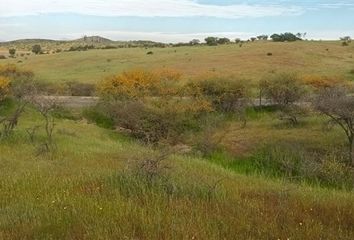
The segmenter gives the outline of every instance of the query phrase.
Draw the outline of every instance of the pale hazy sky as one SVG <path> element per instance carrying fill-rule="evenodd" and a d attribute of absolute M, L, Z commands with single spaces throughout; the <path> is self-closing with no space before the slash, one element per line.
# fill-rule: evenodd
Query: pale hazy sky
<path fill-rule="evenodd" d="M 302 0 L 298 1 L 288 0 L 200 0 L 0 0 L 0 40 L 10 40 L 22 38 L 38 38 L 71 39 L 80 37 L 84 35 L 99 35 L 116 40 L 135 40 L 139 39 L 172 42 L 187 41 L 193 38 L 203 38 L 210 35 L 247 38 L 260 34 L 269 34 L 288 31 L 297 32 L 307 32 L 310 39 L 337 39 L 341 36 L 348 35 L 354 36 L 354 0 L 344 0 L 340 1 L 328 0 Z"/>

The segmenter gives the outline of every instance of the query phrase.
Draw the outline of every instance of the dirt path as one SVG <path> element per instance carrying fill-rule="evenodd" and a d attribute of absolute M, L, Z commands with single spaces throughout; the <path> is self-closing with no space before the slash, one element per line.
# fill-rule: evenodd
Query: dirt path
<path fill-rule="evenodd" d="M 72 96 L 40 96 L 40 98 L 47 99 L 53 99 L 58 104 L 65 107 L 76 108 L 81 108 L 88 107 L 96 105 L 99 100 L 99 98 L 97 97 L 90 97 Z"/>
<path fill-rule="evenodd" d="M 56 103 L 62 106 L 72 108 L 81 108 L 93 106 L 97 104 L 99 100 L 99 97 L 78 96 L 39 96 L 39 98 L 56 100 L 55 101 Z M 259 99 L 254 98 L 256 99 L 251 99 L 249 105 L 254 106 L 260 106 Z M 263 106 L 267 106 L 272 105 L 271 101 L 264 99 L 263 98 L 262 103 Z"/>
<path fill-rule="evenodd" d="M 97 104 L 99 100 L 99 97 L 79 96 L 39 96 L 39 98 L 56 100 L 55 101 L 56 103 L 62 106 L 72 108 L 83 108 L 93 106 Z M 258 107 L 260 104 L 259 99 L 255 98 L 249 101 L 249 105 Z M 273 105 L 272 101 L 266 99 L 262 99 L 262 106 L 269 106 Z M 307 102 L 301 102 L 300 105 L 304 105 L 307 106 L 311 103 Z"/>

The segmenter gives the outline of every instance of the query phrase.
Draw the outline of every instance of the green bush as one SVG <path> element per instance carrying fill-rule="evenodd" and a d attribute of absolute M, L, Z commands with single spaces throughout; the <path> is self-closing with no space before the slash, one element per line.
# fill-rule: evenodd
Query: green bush
<path fill-rule="evenodd" d="M 56 108 L 53 112 L 53 116 L 56 118 L 61 119 L 78 120 L 79 118 L 79 116 L 75 115 L 72 111 L 66 108 L 62 107 L 56 107 Z"/>
<path fill-rule="evenodd" d="M 147 104 L 137 101 L 118 101 L 116 102 L 105 103 L 104 108 L 105 114 L 109 119 L 113 119 L 114 125 L 124 131 L 130 133 L 133 137 L 141 140 L 146 143 L 155 144 L 162 140 L 166 140 L 174 142 L 178 141 L 181 134 L 189 130 L 193 130 L 199 127 L 195 113 L 182 111 L 180 112 L 176 111 L 171 105 L 165 105 L 167 102 L 160 104 L 160 102 Z"/>
<path fill-rule="evenodd" d="M 220 78 L 222 79 L 210 79 L 202 81 L 197 83 L 197 86 L 200 88 L 203 95 L 210 99 L 215 109 L 224 112 L 233 112 L 237 111 L 246 107 L 248 102 L 250 93 L 249 92 L 249 86 L 243 81 L 232 81 Z"/>
<path fill-rule="evenodd" d="M 95 85 L 93 84 L 82 83 L 76 82 L 71 82 L 67 83 L 69 94 L 72 96 L 93 96 L 95 91 Z"/>
<path fill-rule="evenodd" d="M 5 98 L 4 100 L 0 101 L 0 118 L 3 115 L 7 114 L 16 107 L 16 103 L 13 99 L 9 98 Z"/>
<path fill-rule="evenodd" d="M 329 187 L 340 188 L 353 189 L 354 185 L 354 169 L 345 164 L 345 158 L 340 154 L 332 152 L 322 153 L 307 150 L 304 146 L 282 143 L 271 146 L 266 146 L 251 158 L 251 160 L 258 171 L 274 176 L 281 177 L 285 177 L 290 180 L 305 181 L 316 183 Z"/>
<path fill-rule="evenodd" d="M 308 92 L 306 86 L 302 81 L 296 74 L 286 73 L 280 73 L 282 74 L 273 75 L 267 78 L 261 80 L 259 85 L 260 93 L 260 99 L 265 96 L 267 100 L 270 100 L 274 104 L 278 106 L 280 112 L 279 116 L 281 120 L 285 120 L 289 122 L 294 125 L 298 124 L 298 117 L 306 115 L 307 109 L 302 105 L 296 104 L 305 98 Z"/>
<path fill-rule="evenodd" d="M 109 117 L 106 113 L 102 111 L 102 109 L 99 104 L 98 106 L 86 109 L 83 112 L 83 117 L 87 119 L 89 121 L 94 123 L 100 127 L 110 129 L 114 129 L 114 124 L 115 126 L 113 119 Z"/>

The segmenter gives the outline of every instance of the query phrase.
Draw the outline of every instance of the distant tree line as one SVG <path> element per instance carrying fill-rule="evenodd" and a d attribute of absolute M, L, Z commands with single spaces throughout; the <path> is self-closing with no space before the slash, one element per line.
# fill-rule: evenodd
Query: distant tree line
<path fill-rule="evenodd" d="M 254 37 L 252 37 L 246 40 L 241 40 L 241 38 L 237 38 L 234 40 L 224 37 L 220 37 L 210 36 L 205 38 L 203 43 L 198 39 L 194 39 L 192 40 L 188 43 L 181 43 L 173 44 L 173 46 L 193 46 L 205 44 L 209 46 L 214 46 L 228 44 L 232 43 L 241 44 L 245 42 L 266 41 L 270 39 L 275 42 L 285 42 L 300 41 L 304 39 L 306 37 L 307 33 L 301 33 L 293 34 L 295 33 L 285 32 L 287 33 L 282 33 L 278 34 L 276 33 L 271 35 L 271 36 L 264 34 L 259 35 Z"/>
<path fill-rule="evenodd" d="M 303 34 L 301 33 L 294 34 L 289 32 L 285 32 L 287 33 L 275 34 L 271 35 L 270 38 L 275 42 L 286 42 L 299 41 L 303 40 L 303 39 L 306 35 L 306 33 Z"/>

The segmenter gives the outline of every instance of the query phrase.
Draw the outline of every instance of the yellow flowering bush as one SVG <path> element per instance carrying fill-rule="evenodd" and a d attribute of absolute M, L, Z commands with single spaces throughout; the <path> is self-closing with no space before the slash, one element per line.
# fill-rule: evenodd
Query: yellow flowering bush
<path fill-rule="evenodd" d="M 0 101 L 4 99 L 8 94 L 9 93 L 10 81 L 8 78 L 1 76 L 0 77 Z"/>

